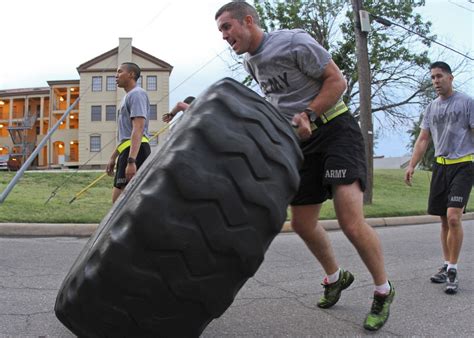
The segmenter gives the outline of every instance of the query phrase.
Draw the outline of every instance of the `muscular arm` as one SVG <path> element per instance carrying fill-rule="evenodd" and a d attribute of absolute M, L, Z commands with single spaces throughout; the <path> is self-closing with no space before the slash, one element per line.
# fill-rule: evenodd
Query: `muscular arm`
<path fill-rule="evenodd" d="M 136 117 L 132 119 L 132 127 L 131 140 L 130 138 L 131 143 L 129 153 L 129 157 L 136 159 L 140 148 L 146 119 L 142 117 Z M 135 163 L 128 163 L 126 169 L 126 177 L 128 182 L 135 174 L 137 169 Z"/>
<path fill-rule="evenodd" d="M 116 160 L 119 154 L 117 150 L 114 150 L 114 151 L 110 158 L 106 168 L 106 172 L 109 176 L 113 176 L 115 167 Z"/>
<path fill-rule="evenodd" d="M 321 89 L 319 93 L 308 106 L 309 108 L 317 113 L 318 117 L 323 113 L 335 105 L 341 97 L 347 87 L 346 81 L 337 65 L 331 59 L 323 73 L 321 78 L 323 82 Z M 293 119 L 293 124 L 298 126 L 297 132 L 301 139 L 308 139 L 311 135 L 311 130 L 309 121 L 306 113 L 302 112 L 295 115 Z"/>
<path fill-rule="evenodd" d="M 347 87 L 347 84 L 340 70 L 333 60 L 330 60 L 325 69 L 323 73 L 321 78 L 323 82 L 320 92 L 308 106 L 319 115 L 332 107 L 336 104 L 343 94 Z"/>
<path fill-rule="evenodd" d="M 415 143 L 413 153 L 405 173 L 405 183 L 410 186 L 415 169 L 416 166 L 419 162 L 425 153 L 428 147 L 431 137 L 430 133 L 428 129 L 421 129 L 418 137 Z"/>
<path fill-rule="evenodd" d="M 170 112 L 163 115 L 162 120 L 164 122 L 170 122 L 177 113 L 181 111 L 185 111 L 189 106 L 190 105 L 184 102 L 178 102 L 173 108 Z"/>

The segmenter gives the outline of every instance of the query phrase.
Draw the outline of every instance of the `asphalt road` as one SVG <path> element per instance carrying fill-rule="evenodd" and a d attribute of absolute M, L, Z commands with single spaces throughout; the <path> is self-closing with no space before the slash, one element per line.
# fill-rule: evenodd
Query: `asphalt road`
<path fill-rule="evenodd" d="M 433 336 L 474 337 L 474 221 L 465 221 L 465 239 L 459 268 L 460 290 L 457 295 L 445 295 L 443 286 L 430 283 L 428 278 L 440 265 L 439 224 L 376 228 L 384 247 L 387 271 L 395 286 L 397 294 L 391 310 L 391 317 L 385 326 L 376 333 L 366 332 L 361 325 L 371 304 L 372 284 L 370 277 L 354 249 L 340 231 L 329 232 L 341 265 L 354 273 L 357 279 L 343 294 L 338 304 L 327 310 L 318 309 L 315 304 L 322 291 L 320 284 L 323 273 L 300 239 L 294 233 L 284 233 L 277 236 L 266 255 L 266 259 L 254 277 L 250 279 L 238 294 L 233 304 L 221 317 L 213 321 L 203 333 L 203 337 L 264 337 L 375 336 Z M 87 239 L 60 237 L 39 238 L 25 237 L 0 237 L 0 336 L 17 337 L 33 336 L 74 337 L 55 317 L 53 307 L 60 284 L 85 243 Z"/>

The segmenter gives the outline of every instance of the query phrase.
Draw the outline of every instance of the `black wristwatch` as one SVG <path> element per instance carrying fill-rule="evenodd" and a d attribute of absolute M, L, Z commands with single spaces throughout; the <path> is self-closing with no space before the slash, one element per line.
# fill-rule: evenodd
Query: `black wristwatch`
<path fill-rule="evenodd" d="M 303 112 L 305 112 L 308 117 L 309 121 L 313 123 L 316 121 L 317 117 L 316 111 L 315 113 L 312 109 L 308 108 L 305 108 Z"/>
<path fill-rule="evenodd" d="M 131 157 L 128 157 L 127 162 L 129 164 L 131 164 L 136 163 L 136 159 Z"/>

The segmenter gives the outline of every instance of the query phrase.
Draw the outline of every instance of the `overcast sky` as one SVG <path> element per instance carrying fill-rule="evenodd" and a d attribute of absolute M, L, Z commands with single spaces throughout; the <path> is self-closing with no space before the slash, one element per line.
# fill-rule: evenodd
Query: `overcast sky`
<path fill-rule="evenodd" d="M 228 69 L 231 60 L 227 47 L 217 30 L 214 18 L 215 11 L 228 0 L 165 0 L 159 1 L 137 0 L 133 1 L 117 0 L 83 0 L 75 2 L 66 2 L 58 0 L 6 0 L 1 4 L 0 34 L 2 44 L 0 78 L 0 90 L 18 88 L 47 86 L 47 80 L 78 79 L 77 66 L 117 46 L 119 37 L 131 37 L 134 46 L 171 64 L 174 68 L 170 80 L 170 106 L 189 95 L 196 96 L 214 82 L 226 76 L 239 76 Z M 474 4 L 467 0 L 426 0 L 427 5 L 421 12 L 424 18 L 433 22 L 432 32 L 437 35 L 443 43 L 474 57 Z M 406 153 L 407 136 L 394 134 L 380 141 L 376 154 L 390 156 L 398 156 Z M 459 58 L 457 54 L 449 52 L 446 57 Z M 474 95 L 474 88 L 469 94 Z"/>

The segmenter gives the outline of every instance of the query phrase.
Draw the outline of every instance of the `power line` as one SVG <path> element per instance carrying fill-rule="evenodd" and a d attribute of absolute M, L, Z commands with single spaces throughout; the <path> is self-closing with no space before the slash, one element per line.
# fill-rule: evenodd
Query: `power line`
<path fill-rule="evenodd" d="M 474 10 L 470 8 L 468 8 L 451 0 L 449 0 L 449 4 L 450 3 L 454 5 L 469 11 L 472 12 L 474 12 Z M 474 4 L 474 0 L 467 0 L 469 4 Z"/>
<path fill-rule="evenodd" d="M 474 58 L 471 57 L 450 47 L 439 42 L 433 39 L 416 32 L 396 23 L 389 20 L 388 19 L 377 16 L 371 13 L 369 13 L 372 18 L 379 23 L 387 27 L 394 25 L 403 29 L 413 34 L 415 34 L 434 43 L 439 45 L 456 53 L 459 54 L 464 57 L 473 61 L 474 61 Z"/>

